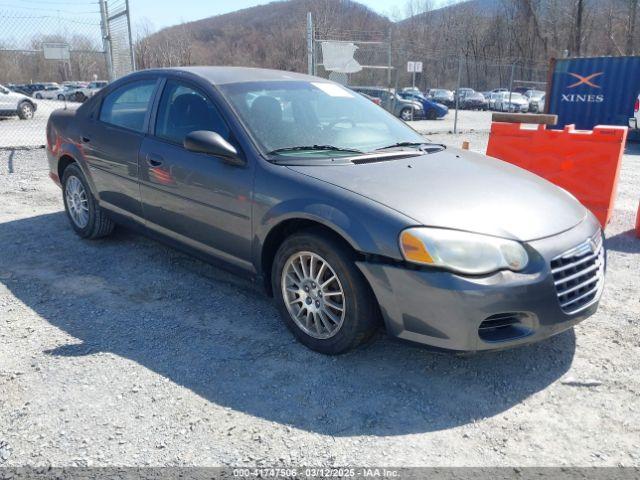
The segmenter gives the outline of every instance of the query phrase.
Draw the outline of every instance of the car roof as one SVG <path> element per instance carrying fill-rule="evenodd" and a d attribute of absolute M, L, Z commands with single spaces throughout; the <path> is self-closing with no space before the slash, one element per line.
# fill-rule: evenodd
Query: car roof
<path fill-rule="evenodd" d="M 293 72 L 260 68 L 242 67 L 216 66 L 192 66 L 188 67 L 177 67 L 152 70 L 158 73 L 165 72 L 177 72 L 181 71 L 193 74 L 203 78 L 215 85 L 250 82 L 255 81 L 303 81 L 307 82 L 314 81 L 316 82 L 321 81 L 327 82 L 327 80 L 312 76 Z"/>

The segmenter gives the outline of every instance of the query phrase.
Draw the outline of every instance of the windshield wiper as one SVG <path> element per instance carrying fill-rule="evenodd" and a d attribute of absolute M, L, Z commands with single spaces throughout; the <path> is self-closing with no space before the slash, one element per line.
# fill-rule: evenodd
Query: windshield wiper
<path fill-rule="evenodd" d="M 446 148 L 444 145 L 439 144 L 435 144 L 427 142 L 399 142 L 387 146 L 376 149 L 376 151 L 381 151 L 389 149 L 407 147 L 413 147 L 418 150 L 423 151 L 428 153 L 432 153 L 440 151 Z"/>
<path fill-rule="evenodd" d="M 359 154 L 363 154 L 364 152 L 360 150 L 356 149 L 346 148 L 341 148 L 336 146 L 330 145 L 310 145 L 308 146 L 296 146 L 280 148 L 268 152 L 268 155 L 272 155 L 281 153 L 301 151 L 331 151 L 351 153 Z"/>
<path fill-rule="evenodd" d="M 429 144 L 426 142 L 400 142 L 393 144 L 376 149 L 376 151 L 379 151 L 393 148 L 408 147 L 420 147 Z"/>

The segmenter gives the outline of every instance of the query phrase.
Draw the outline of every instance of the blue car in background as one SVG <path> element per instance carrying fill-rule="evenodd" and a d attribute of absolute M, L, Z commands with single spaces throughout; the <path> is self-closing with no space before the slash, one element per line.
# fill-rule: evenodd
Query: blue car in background
<path fill-rule="evenodd" d="M 420 102 L 423 106 L 424 118 L 431 120 L 442 118 L 448 114 L 448 107 L 429 99 L 422 94 L 412 90 L 409 91 L 403 91 L 399 93 L 400 97 L 407 100 L 412 100 Z"/>

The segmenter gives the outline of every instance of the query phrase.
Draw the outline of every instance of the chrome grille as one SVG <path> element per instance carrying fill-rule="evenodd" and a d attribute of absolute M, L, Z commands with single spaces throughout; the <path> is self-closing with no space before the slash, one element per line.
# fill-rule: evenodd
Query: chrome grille
<path fill-rule="evenodd" d="M 602 242 L 602 236 L 600 230 L 594 236 L 577 246 L 555 258 L 551 262 L 551 269 L 559 302 L 563 311 L 568 314 L 574 314 L 586 308 L 598 299 L 604 283 L 604 248 Z"/>

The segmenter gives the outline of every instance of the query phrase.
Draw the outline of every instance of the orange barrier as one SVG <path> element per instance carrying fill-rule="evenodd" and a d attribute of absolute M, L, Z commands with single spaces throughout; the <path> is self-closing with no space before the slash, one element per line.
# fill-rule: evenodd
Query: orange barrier
<path fill-rule="evenodd" d="M 562 130 L 548 130 L 545 125 L 539 125 L 535 129 L 522 128 L 522 124 L 493 122 L 487 150 L 487 155 L 509 162 L 534 173 L 569 191 L 596 216 L 604 228 L 609 221 L 612 214 L 620 166 L 627 134 L 627 127 L 609 126 L 596 126 L 593 131 L 575 130 L 574 125 L 568 125 Z"/>

